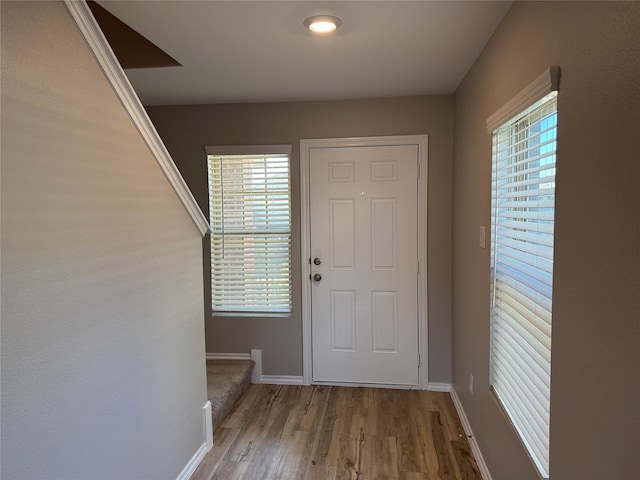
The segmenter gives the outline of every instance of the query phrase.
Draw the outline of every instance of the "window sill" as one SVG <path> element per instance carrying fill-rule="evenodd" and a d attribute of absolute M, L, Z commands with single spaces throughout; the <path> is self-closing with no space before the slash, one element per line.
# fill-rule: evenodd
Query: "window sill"
<path fill-rule="evenodd" d="M 291 312 L 221 312 L 213 311 L 212 314 L 213 317 L 230 317 L 253 318 L 288 318 L 292 316 Z"/>

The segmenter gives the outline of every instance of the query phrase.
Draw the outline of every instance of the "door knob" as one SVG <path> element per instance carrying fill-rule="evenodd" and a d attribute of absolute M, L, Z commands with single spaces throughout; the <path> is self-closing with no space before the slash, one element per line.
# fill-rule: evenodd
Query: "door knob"
<path fill-rule="evenodd" d="M 318 273 L 317 273 L 313 276 L 313 280 L 317 282 L 321 280 L 322 278 L 322 276 Z"/>
<path fill-rule="evenodd" d="M 313 261 L 314 264 L 316 265 L 320 265 L 321 263 L 321 262 L 320 258 L 316 257 Z"/>

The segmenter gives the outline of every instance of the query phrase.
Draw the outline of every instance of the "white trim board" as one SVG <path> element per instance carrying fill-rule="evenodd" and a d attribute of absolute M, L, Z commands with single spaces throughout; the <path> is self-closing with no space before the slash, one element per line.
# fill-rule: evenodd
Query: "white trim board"
<path fill-rule="evenodd" d="M 469 422 L 461 402 L 453 386 L 451 385 L 450 394 L 466 435 L 470 445 L 471 450 L 473 454 L 481 474 L 483 480 L 492 480 L 492 477 L 484 459 L 481 451 L 474 436 Z"/>
<path fill-rule="evenodd" d="M 206 353 L 206 359 L 209 360 L 251 360 L 251 354 L 247 353 Z"/>
<path fill-rule="evenodd" d="M 190 478 L 202 461 L 208 450 L 206 441 L 199 448 L 180 473 L 176 479 L 177 480 L 189 480 Z"/>
<path fill-rule="evenodd" d="M 316 139 L 300 139 L 300 171 L 301 229 L 302 301 L 303 363 L 303 381 L 306 386 L 312 383 L 311 290 L 310 282 L 304 281 L 310 276 L 310 266 L 308 260 L 310 256 L 309 169 L 310 150 L 313 148 L 370 146 L 418 145 L 420 171 L 418 199 L 418 257 L 419 265 L 418 286 L 418 336 L 420 360 L 419 371 L 419 389 L 428 389 L 428 333 L 427 256 L 427 233 L 428 135 L 411 135 Z"/>
<path fill-rule="evenodd" d="M 264 384 L 287 385 L 303 385 L 303 376 L 274 375 L 261 375 L 261 383 Z"/>
<path fill-rule="evenodd" d="M 205 440 L 207 451 L 209 451 L 213 446 L 213 433 L 212 412 L 212 408 L 211 403 L 208 399 L 203 408 L 204 416 L 204 422 Z"/>
<path fill-rule="evenodd" d="M 487 118 L 486 122 L 488 133 L 492 133 L 497 128 L 526 108 L 530 106 L 551 92 L 559 89 L 560 68 L 557 66 L 552 66 L 545 70 L 543 73 L 517 94 L 497 111 Z"/>
<path fill-rule="evenodd" d="M 105 76 L 151 153 L 203 237 L 209 230 L 209 224 L 172 159 L 122 68 L 89 8 L 84 1 L 65 0 L 65 4 L 72 17 Z"/>
<path fill-rule="evenodd" d="M 292 149 L 292 145 L 288 144 L 281 145 L 226 145 L 204 146 L 206 155 L 234 155 L 265 154 L 282 154 L 291 155 Z"/>
<path fill-rule="evenodd" d="M 331 386 L 353 388 L 374 388 L 383 389 L 406 390 L 423 390 L 417 385 L 389 384 L 372 383 L 352 382 L 333 382 L 317 381 L 312 383 L 313 385 L 324 386 Z"/>
<path fill-rule="evenodd" d="M 445 383 L 433 382 L 429 382 L 427 388 L 427 390 L 435 392 L 450 392 L 452 388 L 451 384 Z"/>
<path fill-rule="evenodd" d="M 194 455 L 185 466 L 177 478 L 177 480 L 189 480 L 204 458 L 206 454 L 210 451 L 213 446 L 213 429 L 211 404 L 209 400 L 203 405 L 203 414 L 205 441 L 198 449 Z"/>

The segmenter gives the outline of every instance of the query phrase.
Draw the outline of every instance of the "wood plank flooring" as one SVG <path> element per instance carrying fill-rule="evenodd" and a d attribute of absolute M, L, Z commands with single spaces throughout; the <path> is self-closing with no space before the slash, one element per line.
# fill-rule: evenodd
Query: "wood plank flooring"
<path fill-rule="evenodd" d="M 197 480 L 444 480 L 450 479 L 482 480 L 449 394 L 423 391 L 317 386 L 251 385 L 239 402 L 215 432 L 213 447 L 190 479 Z"/>

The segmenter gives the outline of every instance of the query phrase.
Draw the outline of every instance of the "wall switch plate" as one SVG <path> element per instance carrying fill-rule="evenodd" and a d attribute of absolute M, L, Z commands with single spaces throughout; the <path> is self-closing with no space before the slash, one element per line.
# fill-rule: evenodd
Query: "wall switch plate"
<path fill-rule="evenodd" d="M 473 376 L 471 372 L 469 374 L 469 390 L 472 395 L 473 395 L 474 391 Z"/>
<path fill-rule="evenodd" d="M 480 226 L 479 229 L 479 244 L 480 248 L 486 248 L 485 233 L 485 226 Z"/>

